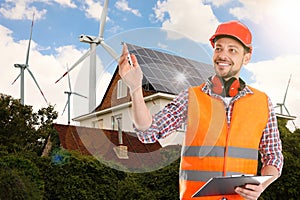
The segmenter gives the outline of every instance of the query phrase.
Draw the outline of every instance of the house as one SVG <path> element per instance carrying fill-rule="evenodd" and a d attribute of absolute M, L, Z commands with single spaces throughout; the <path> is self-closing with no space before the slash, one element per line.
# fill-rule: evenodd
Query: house
<path fill-rule="evenodd" d="M 71 150 L 76 150 L 85 155 L 92 155 L 106 161 L 111 161 L 130 169 L 140 169 L 144 166 L 158 168 L 162 165 L 175 160 L 180 157 L 180 149 L 185 131 L 184 124 L 178 132 L 153 144 L 142 144 L 135 135 L 131 118 L 131 98 L 129 94 L 129 90 L 118 74 L 118 68 L 114 73 L 104 96 L 99 106 L 91 113 L 77 117 L 73 120 L 80 123 L 80 126 L 75 126 L 55 124 L 54 127 L 57 131 L 63 148 Z M 212 65 L 207 64 L 154 50 L 144 48 L 130 44 L 127 44 L 129 51 L 136 55 L 144 75 L 142 88 L 145 101 L 152 115 L 156 113 L 167 104 L 181 91 L 189 87 L 198 85 L 205 81 L 208 77 L 213 75 L 214 71 Z"/>
<path fill-rule="evenodd" d="M 136 55 L 144 75 L 143 80 L 143 93 L 146 104 L 150 110 L 151 114 L 155 114 L 173 99 L 178 93 L 191 86 L 196 86 L 202 83 L 210 76 L 214 74 L 213 66 L 212 65 L 173 55 L 155 50 L 145 48 L 130 44 L 126 44 L 130 52 Z M 92 113 L 77 117 L 72 120 L 79 122 L 80 126 L 111 130 L 116 130 L 120 129 L 129 132 L 134 132 L 133 127 L 131 113 L 131 99 L 129 94 L 129 90 L 118 74 L 118 69 L 116 69 L 101 103 Z M 177 133 L 165 139 L 159 140 L 160 143 L 163 147 L 172 144 L 177 145 L 181 143 L 185 129 L 184 125 Z"/>

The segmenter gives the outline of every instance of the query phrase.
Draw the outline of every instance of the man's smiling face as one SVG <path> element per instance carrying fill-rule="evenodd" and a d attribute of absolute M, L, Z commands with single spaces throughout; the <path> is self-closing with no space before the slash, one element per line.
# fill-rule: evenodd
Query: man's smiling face
<path fill-rule="evenodd" d="M 213 59 L 214 68 L 217 75 L 227 80 L 233 77 L 239 78 L 240 71 L 242 66 L 247 64 L 250 60 L 251 56 L 251 53 L 246 53 L 243 45 L 238 41 L 232 38 L 228 37 L 220 37 L 215 43 L 215 45 Z"/>

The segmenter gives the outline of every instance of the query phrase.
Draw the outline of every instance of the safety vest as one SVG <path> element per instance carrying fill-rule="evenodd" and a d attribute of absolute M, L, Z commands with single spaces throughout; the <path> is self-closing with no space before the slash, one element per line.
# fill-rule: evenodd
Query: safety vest
<path fill-rule="evenodd" d="M 227 123 L 225 106 L 222 100 L 211 97 L 202 91 L 202 86 L 189 88 L 188 117 L 188 124 L 182 154 L 180 166 L 180 199 L 191 199 L 191 196 L 212 177 L 223 176 L 228 176 L 240 174 L 257 174 L 258 150 L 261 137 L 268 120 L 268 99 L 265 94 L 251 87 L 254 94 L 247 94 L 236 101 L 233 108 L 230 126 Z M 210 196 L 193 199 L 220 199 L 224 197 L 228 199 L 244 199 L 236 193 L 235 195 L 217 196 Z"/>

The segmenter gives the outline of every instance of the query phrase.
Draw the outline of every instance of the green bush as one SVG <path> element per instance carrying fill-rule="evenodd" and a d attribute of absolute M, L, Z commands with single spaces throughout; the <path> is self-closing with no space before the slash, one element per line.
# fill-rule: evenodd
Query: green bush
<path fill-rule="evenodd" d="M 155 171 L 144 173 L 127 173 L 127 177 L 122 181 L 120 181 L 119 185 L 119 189 L 117 192 L 117 199 L 136 200 L 136 199 L 143 200 L 149 200 L 147 199 L 156 200 L 171 200 L 179 198 L 179 180 L 178 176 L 179 172 L 179 159 L 164 168 Z"/>
<path fill-rule="evenodd" d="M 45 190 L 45 194 L 44 198 L 49 200 L 58 199 L 99 199 L 103 200 L 108 199 L 116 199 L 116 192 L 118 189 L 118 185 L 119 179 L 123 179 L 125 176 L 123 172 L 117 171 L 106 166 L 101 163 L 93 157 L 89 156 L 82 156 L 75 152 L 68 153 L 64 153 L 60 152 L 60 155 L 65 156 L 70 156 L 66 159 L 62 158 L 65 162 L 59 163 L 53 162 L 53 159 L 49 158 L 44 158 L 45 161 L 41 167 L 44 171 Z"/>
<path fill-rule="evenodd" d="M 42 180 L 40 172 L 36 165 L 30 160 L 19 155 L 5 155 L 0 160 L 0 199 L 6 200 L 15 199 L 28 199 L 35 200 L 42 199 L 44 192 L 44 184 Z"/>

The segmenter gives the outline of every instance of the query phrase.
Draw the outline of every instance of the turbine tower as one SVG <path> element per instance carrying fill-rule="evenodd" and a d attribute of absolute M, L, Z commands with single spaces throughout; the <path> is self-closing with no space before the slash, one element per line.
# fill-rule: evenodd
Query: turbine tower
<path fill-rule="evenodd" d="M 64 108 L 62 114 L 63 115 L 65 111 L 67 106 L 68 106 L 68 126 L 70 123 L 70 98 L 72 94 L 85 98 L 87 98 L 87 97 L 75 92 L 72 92 L 71 86 L 71 82 L 69 74 L 68 75 L 68 79 L 69 91 L 65 91 L 64 93 L 68 95 L 68 98 Z M 67 69 L 68 71 L 68 66 Z"/>
<path fill-rule="evenodd" d="M 105 0 L 101 16 L 100 23 L 99 33 L 98 36 L 80 35 L 79 39 L 81 43 L 82 42 L 90 44 L 90 49 L 76 62 L 72 65 L 70 69 L 63 74 L 55 83 L 59 81 L 72 70 L 79 64 L 87 57 L 90 56 L 90 60 L 89 79 L 89 112 L 92 112 L 96 107 L 96 48 L 99 44 L 117 61 L 119 56 L 118 55 L 111 47 L 104 42 L 104 38 L 103 36 L 105 24 L 106 22 L 107 12 L 109 0 Z"/>
<path fill-rule="evenodd" d="M 13 82 L 12 84 L 14 84 L 18 79 L 20 76 L 20 96 L 21 104 L 25 105 L 24 104 L 24 78 L 25 70 L 27 69 L 30 75 L 34 81 L 39 90 L 47 104 L 47 101 L 44 94 L 41 89 L 33 74 L 29 68 L 28 62 L 29 62 L 30 45 L 31 43 L 32 37 L 32 33 L 34 21 L 34 14 L 33 12 L 33 16 L 30 33 L 30 37 L 28 45 L 26 59 L 25 64 L 14 64 L 14 67 L 19 68 L 20 68 L 20 73 L 17 77 Z"/>

